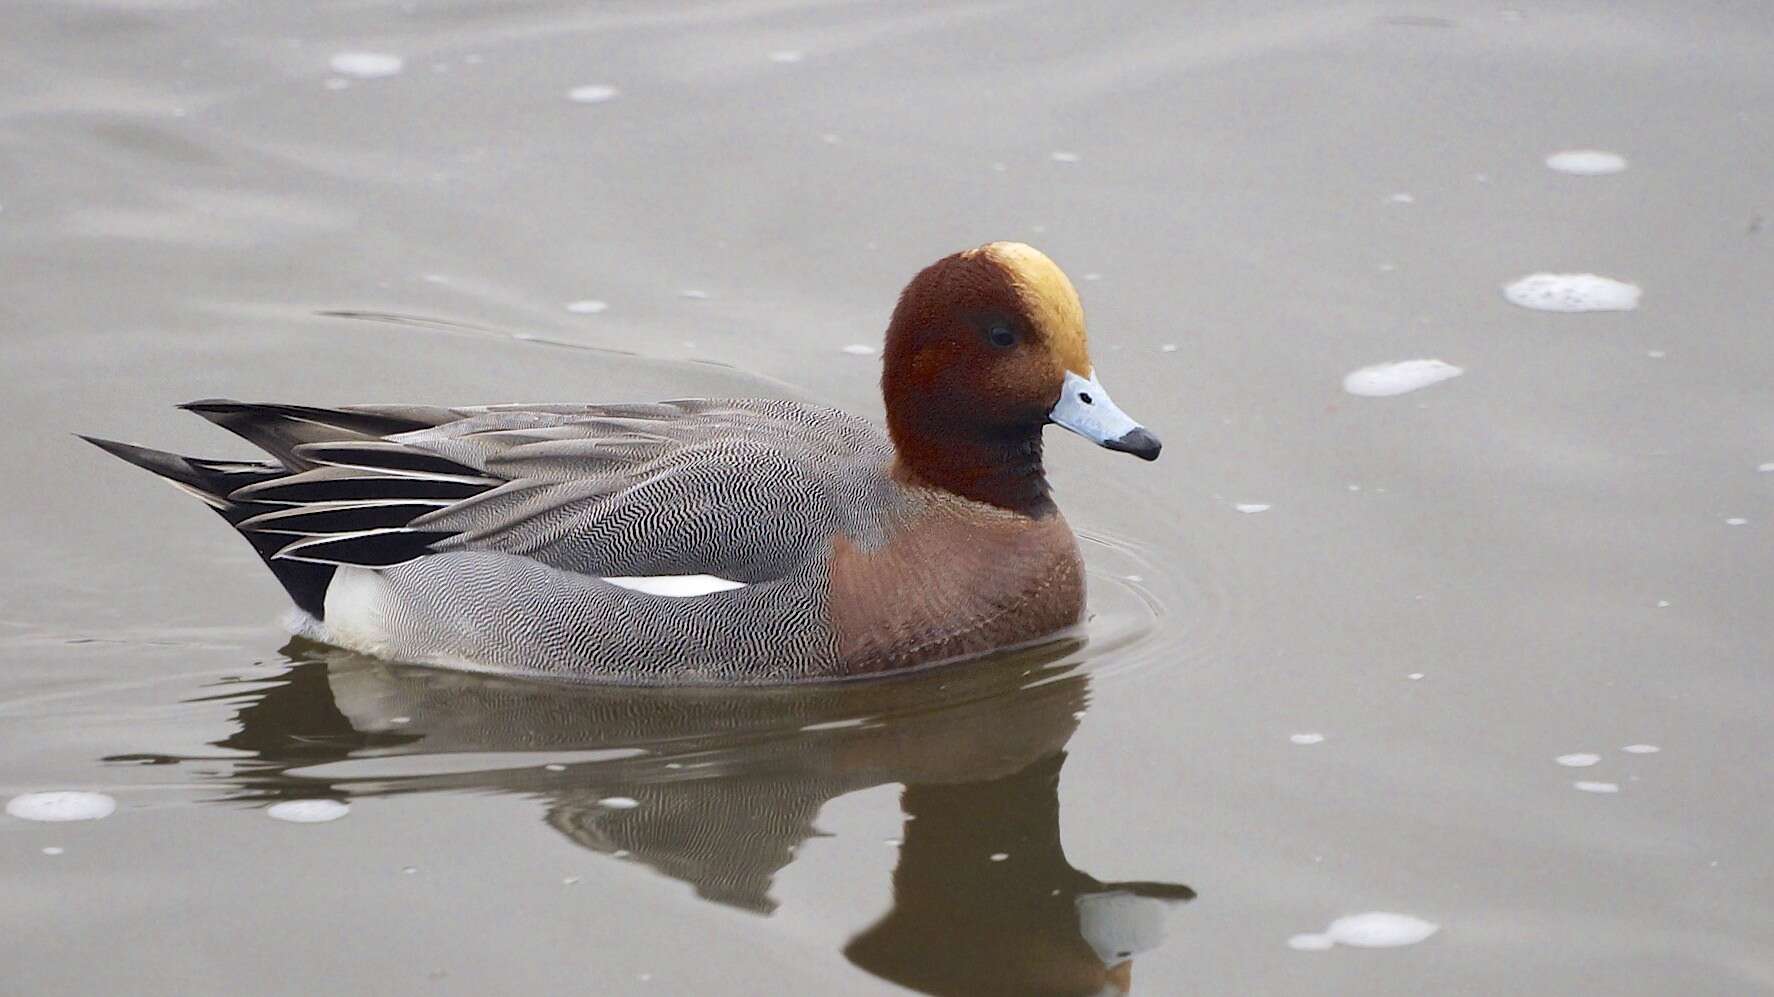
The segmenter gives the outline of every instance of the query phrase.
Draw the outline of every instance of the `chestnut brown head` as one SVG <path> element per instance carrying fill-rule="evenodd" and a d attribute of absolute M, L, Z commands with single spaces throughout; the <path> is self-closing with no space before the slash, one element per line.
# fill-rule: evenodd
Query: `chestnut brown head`
<path fill-rule="evenodd" d="M 1090 360 L 1082 306 L 1070 280 L 1047 256 L 1022 243 L 999 242 L 947 256 L 921 271 L 904 289 L 888 329 L 884 354 L 883 390 L 890 433 L 903 458 L 917 470 L 936 463 L 964 469 L 990 459 L 994 450 L 1034 447 L 1038 467 L 1040 429 L 1051 421 L 1105 447 L 1155 460 L 1161 447 L 1157 438 L 1119 410 L 1099 383 Z"/>

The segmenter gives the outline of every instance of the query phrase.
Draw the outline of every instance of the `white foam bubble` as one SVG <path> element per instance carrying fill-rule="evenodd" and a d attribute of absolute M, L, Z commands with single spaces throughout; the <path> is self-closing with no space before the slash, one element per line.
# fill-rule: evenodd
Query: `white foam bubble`
<path fill-rule="evenodd" d="M 1176 352 L 1179 348 L 1178 344 L 1172 343 L 1168 343 L 1160 345 L 1160 352 L 1167 353 L 1171 353 Z"/>
<path fill-rule="evenodd" d="M 1355 947 L 1376 948 L 1405 946 L 1422 942 L 1439 931 L 1440 925 L 1410 915 L 1379 911 L 1371 911 L 1335 919 L 1324 933 L 1336 943 Z"/>
<path fill-rule="evenodd" d="M 685 289 L 680 292 L 681 297 L 692 300 L 707 300 L 710 296 L 708 292 L 700 289 Z"/>
<path fill-rule="evenodd" d="M 989 856 L 990 861 L 995 862 L 1001 862 L 1006 861 L 1009 857 L 1008 853 L 998 852 L 999 853 L 994 853 Z"/>
<path fill-rule="evenodd" d="M 1462 375 L 1465 369 L 1437 359 L 1416 359 L 1368 366 L 1351 372 L 1343 378 L 1343 388 L 1347 393 L 1367 397 L 1388 397 L 1411 392 Z"/>
<path fill-rule="evenodd" d="M 384 78 L 399 74 L 404 66 L 404 60 L 399 56 L 387 53 L 356 51 L 335 53 L 329 60 L 329 66 L 334 72 L 361 79 Z"/>
<path fill-rule="evenodd" d="M 1518 306 L 1535 310 L 1560 312 L 1627 311 L 1637 309 L 1642 292 L 1639 286 L 1591 273 L 1558 274 L 1541 272 L 1525 276 L 1503 288 L 1505 299 Z"/>
<path fill-rule="evenodd" d="M 1322 742 L 1326 739 L 1323 734 L 1315 732 L 1308 732 L 1306 733 L 1298 733 L 1291 735 L 1289 739 L 1293 744 L 1300 745 L 1314 745 Z"/>
<path fill-rule="evenodd" d="M 1438 924 L 1409 915 L 1382 911 L 1372 911 L 1338 918 L 1322 933 L 1302 933 L 1291 936 L 1287 943 L 1290 948 L 1303 951 L 1320 951 L 1330 949 L 1336 944 L 1364 948 L 1382 948 L 1412 945 L 1425 940 L 1441 930 Z"/>
<path fill-rule="evenodd" d="M 1599 794 L 1609 794 L 1618 793 L 1620 788 L 1618 784 L 1609 782 L 1589 781 L 1578 781 L 1573 783 L 1574 788 L 1580 791 Z"/>
<path fill-rule="evenodd" d="M 1601 760 L 1599 755 L 1592 753 L 1571 753 L 1559 756 L 1555 760 L 1559 765 L 1569 767 L 1586 767 L 1598 764 Z"/>
<path fill-rule="evenodd" d="M 631 797 L 621 796 L 604 797 L 598 801 L 601 806 L 612 809 L 632 809 L 639 806 L 638 801 Z"/>
<path fill-rule="evenodd" d="M 865 344 L 850 344 L 843 347 L 841 351 L 847 354 L 857 356 L 871 356 L 875 355 L 877 351 L 875 347 Z"/>
<path fill-rule="evenodd" d="M 1414 203 L 1416 199 L 1411 193 L 1405 192 L 1397 192 L 1388 197 L 1389 202 L 1399 204 L 1409 204 Z"/>
<path fill-rule="evenodd" d="M 1766 462 L 1758 465 L 1756 469 L 1758 472 L 1765 473 L 1774 473 L 1774 462 Z"/>
<path fill-rule="evenodd" d="M 806 54 L 798 50 L 779 50 L 770 52 L 768 57 L 771 62 L 782 64 L 792 64 L 802 62 Z"/>
<path fill-rule="evenodd" d="M 1627 168 L 1627 159 L 1616 153 L 1591 149 L 1578 149 L 1557 152 L 1546 157 L 1545 163 L 1549 168 L 1566 174 L 1588 176 L 1615 174 L 1622 172 Z"/>
<path fill-rule="evenodd" d="M 343 802 L 327 799 L 310 799 L 278 802 L 265 810 L 267 816 L 277 820 L 294 823 L 322 823 L 341 819 L 349 813 L 349 806 Z"/>
<path fill-rule="evenodd" d="M 1746 525 L 1748 521 L 1747 519 L 1740 517 L 1731 517 L 1724 520 L 1727 525 L 1736 526 Z"/>
<path fill-rule="evenodd" d="M 596 314 L 606 311 L 608 307 L 605 301 L 590 299 L 571 301 L 564 306 L 568 312 L 579 314 Z"/>
<path fill-rule="evenodd" d="M 1254 514 L 1267 511 L 1273 507 L 1269 504 L 1263 503 L 1237 503 L 1232 507 L 1238 512 L 1244 514 Z"/>
<path fill-rule="evenodd" d="M 1627 753 L 1638 754 L 1650 754 L 1659 752 L 1661 750 L 1659 746 L 1646 743 L 1637 743 L 1622 747 L 1620 750 Z"/>
<path fill-rule="evenodd" d="M 1052 161 L 1059 163 L 1077 163 L 1081 161 L 1080 155 L 1074 152 L 1066 151 L 1055 151 L 1050 154 Z"/>
<path fill-rule="evenodd" d="M 570 101 L 585 104 L 593 104 L 607 102 L 616 98 L 620 93 L 619 89 L 613 86 L 604 84 L 590 84 L 574 87 L 568 91 L 567 96 Z"/>
<path fill-rule="evenodd" d="M 111 815 L 116 810 L 116 801 L 108 795 L 79 791 L 48 791 L 23 794 L 10 799 L 4 808 L 7 814 L 25 820 L 45 822 L 60 822 L 102 819 Z"/>
<path fill-rule="evenodd" d="M 41 849 L 42 854 L 49 856 L 56 856 L 64 854 L 65 848 L 58 846 L 47 846 Z"/>

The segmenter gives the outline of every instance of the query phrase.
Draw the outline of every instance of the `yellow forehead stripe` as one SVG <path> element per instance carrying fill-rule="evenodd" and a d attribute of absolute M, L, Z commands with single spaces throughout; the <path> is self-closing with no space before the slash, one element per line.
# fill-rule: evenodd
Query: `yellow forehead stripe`
<path fill-rule="evenodd" d="M 1074 287 L 1064 272 L 1046 255 L 1026 244 L 1014 242 L 995 242 L 982 247 L 980 251 L 1006 269 L 1023 300 L 1028 317 L 1038 328 L 1056 357 L 1066 369 L 1085 377 L 1091 374 L 1082 304 Z"/>

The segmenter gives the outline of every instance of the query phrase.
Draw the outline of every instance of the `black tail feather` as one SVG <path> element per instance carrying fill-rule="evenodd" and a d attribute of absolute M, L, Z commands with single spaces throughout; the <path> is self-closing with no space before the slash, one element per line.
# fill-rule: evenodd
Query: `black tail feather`
<path fill-rule="evenodd" d="M 265 450 L 292 471 L 316 466 L 316 462 L 297 454 L 297 448 L 307 443 L 336 443 L 351 440 L 375 441 L 381 437 L 430 427 L 431 423 L 383 414 L 281 404 L 241 402 L 229 399 L 205 399 L 187 403 L 178 407 L 197 414 Z"/>
<path fill-rule="evenodd" d="M 199 459 L 95 437 L 80 437 L 125 461 L 158 475 L 205 502 L 235 527 L 251 517 L 279 509 L 279 505 L 232 501 L 228 496 L 237 489 L 288 475 L 288 468 L 274 463 Z M 298 607 L 319 619 L 324 615 L 324 595 L 336 567 L 331 564 L 273 558 L 274 554 L 290 540 L 288 536 L 242 531 Z"/>

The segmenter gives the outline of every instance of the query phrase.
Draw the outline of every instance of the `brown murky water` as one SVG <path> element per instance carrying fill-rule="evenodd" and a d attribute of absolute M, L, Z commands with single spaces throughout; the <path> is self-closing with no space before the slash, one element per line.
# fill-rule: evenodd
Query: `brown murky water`
<path fill-rule="evenodd" d="M 1774 466 L 1774 13 L 1762 3 L 1013 5 L 386 3 L 14 2 L 0 12 L 0 411 L 8 437 L 0 593 L 0 795 L 79 789 L 115 797 L 115 814 L 79 824 L 0 818 L 5 993 L 756 994 L 1742 994 L 1774 991 L 1770 762 Z M 385 665 L 286 640 L 276 584 L 203 507 L 71 438 L 79 430 L 219 457 L 238 448 L 171 404 L 210 395 L 316 402 L 619 399 L 785 391 L 876 413 L 876 360 L 842 348 L 875 342 L 902 281 L 936 255 L 993 238 L 1037 243 L 1080 281 L 1105 383 L 1169 444 L 1154 466 L 1054 438 L 1049 463 L 1062 504 L 1088 540 L 1094 615 L 1081 641 L 901 682 L 747 695 L 575 689 Z M 1509 305 L 1499 287 L 1533 271 L 1602 273 L 1645 289 L 1637 311 L 1558 315 Z M 1411 914 L 1441 931 L 1405 948 L 1297 950 L 1288 941 L 1363 910 Z M 1349 370 L 1413 358 L 1445 359 L 1464 376 L 1394 398 L 1345 394 Z M 1591 146 L 1625 155 L 1625 173 L 1570 177 L 1542 164 L 1548 153 Z M 398 73 L 362 79 L 328 66 L 346 52 L 398 54 Z M 348 803 L 330 824 L 271 820 L 272 802 Z"/>

